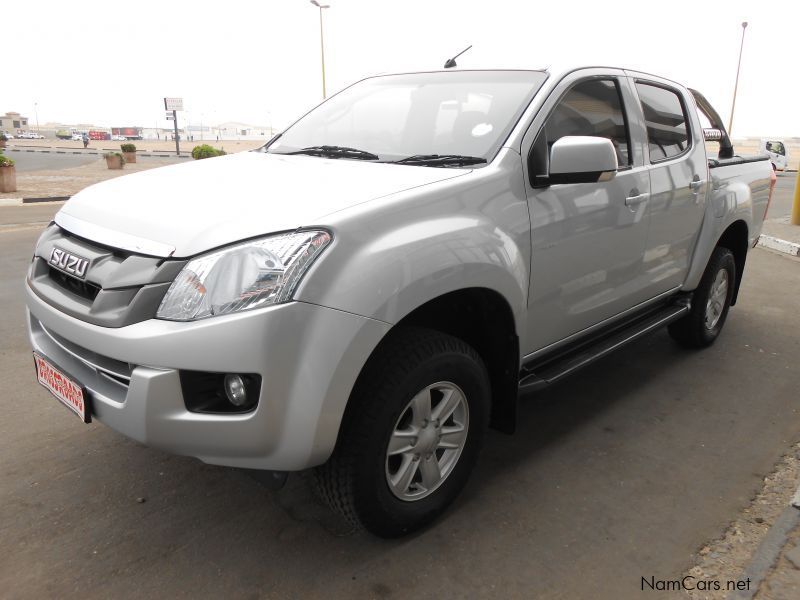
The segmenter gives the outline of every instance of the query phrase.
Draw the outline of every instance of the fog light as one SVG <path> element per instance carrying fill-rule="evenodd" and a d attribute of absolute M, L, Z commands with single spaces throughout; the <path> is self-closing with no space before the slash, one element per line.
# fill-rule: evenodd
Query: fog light
<path fill-rule="evenodd" d="M 247 402 L 247 395 L 244 382 L 241 376 L 233 374 L 227 374 L 224 379 L 224 386 L 227 399 L 234 405 L 238 407 L 244 406 Z"/>

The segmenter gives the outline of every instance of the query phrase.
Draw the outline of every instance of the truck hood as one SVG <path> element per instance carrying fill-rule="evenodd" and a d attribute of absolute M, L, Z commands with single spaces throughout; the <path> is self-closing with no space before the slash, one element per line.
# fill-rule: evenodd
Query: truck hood
<path fill-rule="evenodd" d="M 110 180 L 88 187 L 69 200 L 54 218 L 57 224 L 76 235 L 111 246 L 151 255 L 185 257 L 247 238 L 306 226 L 325 225 L 325 216 L 349 207 L 408 189 L 463 175 L 471 171 L 318 158 L 299 155 L 292 156 L 243 151 L 237 154 L 148 170 Z"/>

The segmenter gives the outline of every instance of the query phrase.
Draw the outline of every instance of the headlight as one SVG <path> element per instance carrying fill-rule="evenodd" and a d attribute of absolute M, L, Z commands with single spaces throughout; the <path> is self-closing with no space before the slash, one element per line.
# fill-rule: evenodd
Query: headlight
<path fill-rule="evenodd" d="M 331 242 L 331 235 L 327 231 L 311 230 L 272 236 L 236 245 L 190 260 L 172 283 L 158 309 L 156 317 L 169 320 L 188 321 L 263 307 L 289 301 L 300 280 L 315 258 Z"/>

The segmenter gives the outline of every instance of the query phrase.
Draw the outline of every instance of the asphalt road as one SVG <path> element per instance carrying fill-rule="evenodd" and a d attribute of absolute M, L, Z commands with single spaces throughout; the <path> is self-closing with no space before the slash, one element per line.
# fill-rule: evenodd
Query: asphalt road
<path fill-rule="evenodd" d="M 26 172 L 42 170 L 51 170 L 76 167 L 96 161 L 98 159 L 97 155 L 87 154 L 73 154 L 72 151 L 66 151 L 62 154 L 38 152 L 30 152 L 6 149 L 4 153 L 15 161 L 15 165 L 18 172 Z"/>
<path fill-rule="evenodd" d="M 676 347 L 664 332 L 657 333 L 582 371 L 580 375 L 521 403 L 519 430 L 513 437 L 491 432 L 477 470 L 461 498 L 438 524 L 421 534 L 388 542 L 350 531 L 315 501 L 305 476 L 293 476 L 283 490 L 272 493 L 241 472 L 210 466 L 143 447 L 99 424 L 83 425 L 34 382 L 33 366 L 23 324 L 23 275 L 40 228 L 0 227 L 0 355 L 0 411 L 0 589 L 4 598 L 409 598 L 515 597 L 635 599 L 654 595 L 641 592 L 641 578 L 678 579 L 703 543 L 720 535 L 734 514 L 746 506 L 775 462 L 799 437 L 797 356 L 800 351 L 800 261 L 759 249 L 751 252 L 739 300 L 717 345 L 702 352 L 687 352 Z M 22 216 L 28 207 L 12 207 Z"/>

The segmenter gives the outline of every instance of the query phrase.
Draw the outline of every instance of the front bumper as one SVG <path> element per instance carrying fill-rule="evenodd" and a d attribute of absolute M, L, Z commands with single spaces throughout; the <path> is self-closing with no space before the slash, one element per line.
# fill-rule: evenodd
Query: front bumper
<path fill-rule="evenodd" d="M 149 320 L 118 328 L 100 327 L 69 316 L 42 301 L 26 284 L 29 334 L 32 346 L 84 385 L 93 398 L 93 417 L 134 440 L 177 454 L 193 456 L 211 464 L 282 471 L 298 470 L 324 463 L 332 452 L 347 399 L 364 363 L 391 326 L 387 323 L 320 306 L 297 302 L 189 323 Z M 260 373 L 262 382 L 258 407 L 246 414 L 199 414 L 185 409 L 178 370 Z"/>

